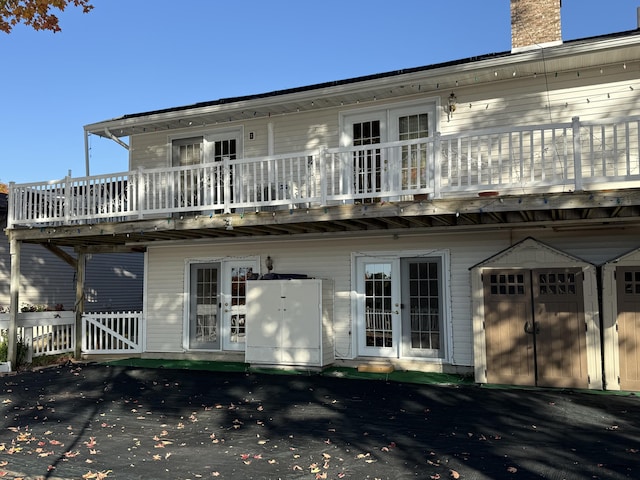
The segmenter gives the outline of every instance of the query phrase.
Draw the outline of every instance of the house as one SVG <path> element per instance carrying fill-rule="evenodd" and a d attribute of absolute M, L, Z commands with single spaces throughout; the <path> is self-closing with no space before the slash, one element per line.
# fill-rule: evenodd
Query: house
<path fill-rule="evenodd" d="M 336 365 L 473 373 L 478 382 L 617 389 L 632 382 L 617 378 L 620 344 L 632 345 L 633 335 L 616 339 L 602 330 L 615 328 L 617 320 L 602 321 L 601 265 L 640 246 L 640 96 L 640 29 L 571 41 L 561 40 L 560 0 L 511 0 L 512 50 L 473 58 L 291 89 L 127 115 L 85 126 L 85 134 L 111 138 L 129 149 L 129 171 L 10 186 L 9 238 L 15 249 L 23 243 L 39 243 L 84 253 L 144 251 L 143 357 L 219 359 L 314 368 Z"/>

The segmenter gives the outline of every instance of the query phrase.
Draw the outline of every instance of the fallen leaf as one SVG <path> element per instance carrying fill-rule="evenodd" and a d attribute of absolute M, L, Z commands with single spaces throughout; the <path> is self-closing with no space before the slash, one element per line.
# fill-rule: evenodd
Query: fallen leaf
<path fill-rule="evenodd" d="M 456 471 L 454 470 L 450 470 L 450 474 L 451 478 L 455 479 L 459 479 L 460 478 L 460 474 Z"/>
<path fill-rule="evenodd" d="M 515 473 L 517 472 L 517 468 L 512 466 L 511 466 L 507 468 L 507 471 L 510 473 Z"/>

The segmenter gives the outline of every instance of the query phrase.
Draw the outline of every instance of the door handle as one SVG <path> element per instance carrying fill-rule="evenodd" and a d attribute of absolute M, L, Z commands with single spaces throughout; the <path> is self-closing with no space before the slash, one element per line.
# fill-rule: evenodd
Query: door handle
<path fill-rule="evenodd" d="M 540 332 L 539 322 L 533 322 L 527 321 L 524 325 L 524 332 L 528 334 L 539 334 Z"/>

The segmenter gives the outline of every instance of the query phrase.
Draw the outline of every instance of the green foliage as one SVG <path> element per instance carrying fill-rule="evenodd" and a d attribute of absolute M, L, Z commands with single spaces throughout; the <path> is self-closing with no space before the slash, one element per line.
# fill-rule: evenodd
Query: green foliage
<path fill-rule="evenodd" d="M 28 346 L 22 338 L 18 337 L 17 344 L 17 349 L 16 362 L 15 369 L 19 366 L 24 364 L 27 356 L 28 350 Z M 8 336 L 6 331 L 0 335 L 0 362 L 6 362 L 8 359 Z"/>

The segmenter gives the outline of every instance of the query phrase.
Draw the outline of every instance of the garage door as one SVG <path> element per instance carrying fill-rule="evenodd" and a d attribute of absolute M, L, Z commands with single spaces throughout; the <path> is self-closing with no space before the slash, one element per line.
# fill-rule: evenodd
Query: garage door
<path fill-rule="evenodd" d="M 487 382 L 560 387 L 588 387 L 584 306 L 582 285 L 583 277 L 581 269 L 524 269 L 492 270 L 483 274 L 485 306 L 485 333 L 487 357 Z"/>
<path fill-rule="evenodd" d="M 618 309 L 618 315 L 617 320 L 620 375 L 619 383 L 622 390 L 640 390 L 640 273 L 640 267 L 625 267 L 619 266 L 616 270 Z"/>

